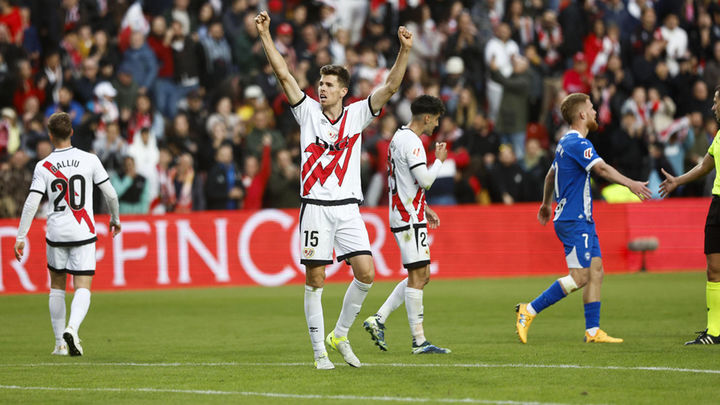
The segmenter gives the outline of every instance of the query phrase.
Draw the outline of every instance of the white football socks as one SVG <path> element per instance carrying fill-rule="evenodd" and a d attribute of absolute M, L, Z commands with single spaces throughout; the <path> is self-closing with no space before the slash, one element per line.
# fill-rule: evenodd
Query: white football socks
<path fill-rule="evenodd" d="M 425 339 L 423 327 L 423 290 L 407 287 L 405 290 L 405 302 L 410 330 L 415 344 L 419 346 L 425 342 Z"/>
<path fill-rule="evenodd" d="M 343 306 L 334 330 L 335 337 L 346 337 L 350 328 L 361 309 L 362 304 L 367 295 L 372 284 L 365 284 L 354 278 L 347 290 L 343 302 Z"/>
<path fill-rule="evenodd" d="M 49 295 L 49 309 L 53 331 L 55 336 L 56 346 L 64 344 L 63 333 L 65 328 L 66 316 L 65 290 L 51 288 Z"/>
<path fill-rule="evenodd" d="M 586 329 L 586 331 L 589 335 L 594 337 L 597 333 L 599 329 L 599 327 L 591 327 L 593 328 Z"/>
<path fill-rule="evenodd" d="M 72 328 L 77 332 L 87 313 L 90 305 L 91 292 L 86 288 L 78 288 L 75 292 L 71 305 L 71 309 L 68 326 Z"/>
<path fill-rule="evenodd" d="M 532 305 L 532 303 L 528 303 L 526 307 L 526 309 L 530 315 L 537 315 L 537 312 Z"/>
<path fill-rule="evenodd" d="M 407 286 L 408 278 L 406 278 L 399 283 L 398 283 L 394 289 L 380 308 L 376 313 L 378 317 L 378 322 L 385 323 L 388 316 L 401 305 L 405 302 L 405 290 Z"/>
<path fill-rule="evenodd" d="M 311 286 L 305 285 L 304 304 L 305 315 L 309 333 L 315 357 L 319 356 L 325 352 L 324 343 L 324 320 L 321 299 L 323 288 L 315 288 Z"/>

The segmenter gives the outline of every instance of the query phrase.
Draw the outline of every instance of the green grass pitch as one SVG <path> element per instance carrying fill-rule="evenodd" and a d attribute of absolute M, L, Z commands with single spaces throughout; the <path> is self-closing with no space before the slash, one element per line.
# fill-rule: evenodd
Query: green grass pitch
<path fill-rule="evenodd" d="M 80 331 L 86 356 L 74 358 L 50 356 L 53 345 L 46 295 L 0 296 L 0 403 L 250 403 L 267 404 L 354 403 L 571 403 L 594 404 L 621 403 L 712 403 L 720 377 L 720 346 L 683 346 L 683 342 L 694 337 L 693 332 L 705 326 L 705 275 L 700 272 L 683 273 L 605 275 L 601 327 L 612 335 L 625 338 L 623 345 L 583 344 L 584 323 L 581 293 L 576 293 L 540 314 L 531 327 L 527 346 L 520 344 L 514 332 L 514 304 L 532 299 L 552 282 L 552 277 L 433 281 L 425 288 L 425 335 L 433 342 L 454 350 L 450 355 L 411 356 L 409 331 L 404 306 L 391 315 L 386 325 L 389 352 L 380 352 L 360 325 L 364 318 L 376 311 L 395 283 L 375 283 L 349 336 L 354 350 L 365 366 L 356 370 L 344 364 L 338 353 L 329 353 L 337 368 L 330 371 L 315 371 L 303 313 L 303 286 L 195 289 L 158 291 L 94 292 L 89 313 Z M 323 297 L 326 334 L 335 325 L 346 283 L 326 285 Z"/>

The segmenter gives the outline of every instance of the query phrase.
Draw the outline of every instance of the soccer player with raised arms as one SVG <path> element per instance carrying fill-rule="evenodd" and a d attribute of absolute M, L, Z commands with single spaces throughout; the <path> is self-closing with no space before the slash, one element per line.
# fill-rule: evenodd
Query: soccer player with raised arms
<path fill-rule="evenodd" d="M 686 345 L 699 344 L 720 344 L 720 171 L 716 171 L 712 192 L 713 196 L 706 219 L 704 234 L 704 252 L 706 256 L 707 272 L 706 292 L 707 320 L 706 329 L 699 332 L 696 338 L 685 343 Z M 720 166 L 720 130 L 715 137 L 702 161 L 682 176 L 675 177 L 662 170 L 667 179 L 660 184 L 660 195 L 665 198 L 679 186 L 696 180 L 706 175 Z M 720 86 L 716 86 L 714 93 L 712 109 L 717 121 L 720 122 Z"/>
<path fill-rule="evenodd" d="M 412 338 L 412 354 L 438 353 L 442 354 L 451 353 L 449 349 L 438 347 L 430 343 L 424 336 L 423 319 L 423 288 L 430 280 L 430 254 L 427 233 L 427 228 L 436 228 L 441 223 L 436 213 L 425 203 L 425 190 L 430 188 L 438 174 L 442 165 L 448 154 L 445 143 L 436 143 L 435 148 L 435 163 L 428 169 L 425 149 L 419 137 L 423 134 L 431 134 L 445 110 L 442 101 L 434 96 L 422 95 L 411 103 L 412 120 L 408 125 L 397 130 L 391 140 L 388 152 L 389 218 L 391 230 L 401 251 L 402 262 L 409 276 L 398 284 L 376 314 L 366 319 L 363 325 L 381 350 L 387 350 L 384 334 L 385 328 L 384 324 L 388 316 L 404 302 L 406 307 Z"/>
<path fill-rule="evenodd" d="M 338 261 L 345 260 L 351 265 L 354 277 L 345 295 L 341 311 L 334 329 L 324 341 L 332 349 L 338 351 L 349 365 L 360 368 L 361 363 L 352 350 L 347 337 L 349 329 L 357 316 L 374 279 L 374 268 L 367 231 L 359 211 L 359 205 L 363 199 L 360 178 L 361 133 L 380 112 L 383 106 L 398 89 L 405 73 L 413 36 L 404 26 L 398 29 L 400 48 L 398 56 L 384 83 L 366 99 L 344 106 L 343 99 L 347 93 L 350 79 L 347 69 L 337 65 L 326 65 L 321 68 L 318 89 L 319 102 L 307 97 L 291 74 L 284 59 L 275 46 L 269 30 L 271 17 L 264 11 L 255 17 L 256 27 L 269 62 L 292 108 L 292 112 L 301 129 L 301 180 L 300 241 L 301 263 L 305 265 L 306 279 L 304 302 L 305 314 L 317 369 L 334 369 L 323 344 L 324 324 L 321 300 L 325 276 L 325 266 L 333 262 L 333 247 Z"/>
<path fill-rule="evenodd" d="M 118 197 L 110 183 L 108 175 L 97 156 L 72 147 L 70 139 L 73 133 L 70 116 L 65 112 L 52 114 L 48 122 L 49 137 L 55 149 L 50 155 L 38 162 L 35 168 L 29 194 L 25 202 L 16 238 L 15 255 L 18 262 L 23 257 L 25 245 L 25 239 L 43 195 L 47 194 L 49 201 L 49 212 L 47 216 L 46 247 L 47 262 L 50 278 L 49 309 L 56 342 L 52 355 L 66 355 L 79 356 L 84 353 L 78 335 L 78 330 L 89 309 L 91 282 L 96 269 L 95 244 L 97 239 L 93 211 L 93 188 L 96 184 L 103 194 L 111 215 L 109 228 L 114 238 L 120 231 Z M 65 294 L 67 274 L 72 274 L 75 292 L 71 305 L 70 317 L 65 327 L 66 313 Z"/>
<path fill-rule="evenodd" d="M 553 220 L 556 234 L 563 244 L 569 275 L 560 278 L 530 303 L 521 303 L 516 306 L 517 317 L 516 328 L 520 341 L 526 344 L 529 327 L 536 315 L 574 291 L 584 287 L 583 297 L 586 326 L 584 342 L 607 343 L 621 343 L 623 339 L 612 337 L 599 328 L 603 268 L 599 243 L 592 214 L 592 202 L 590 188 L 590 171 L 612 182 L 626 186 L 641 199 L 651 198 L 651 193 L 646 182 L 631 180 L 606 163 L 597 154 L 591 142 L 586 139 L 588 132 L 597 130 L 596 113 L 588 95 L 580 93 L 572 93 L 561 102 L 561 112 L 564 119 L 570 126 L 570 130 L 562 137 L 556 149 L 554 160 L 545 178 L 543 201 L 538 213 L 538 220 L 544 226 L 552 217 L 552 200 L 554 195 L 557 204 Z"/>

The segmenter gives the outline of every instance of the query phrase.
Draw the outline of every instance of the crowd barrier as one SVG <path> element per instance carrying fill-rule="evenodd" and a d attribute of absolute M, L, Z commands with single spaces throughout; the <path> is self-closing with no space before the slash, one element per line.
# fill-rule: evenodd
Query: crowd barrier
<path fill-rule="evenodd" d="M 222 211 L 195 213 L 188 215 L 122 216 L 122 234 L 114 238 L 109 237 L 106 216 L 97 216 L 97 271 L 92 287 L 98 290 L 144 289 L 231 285 L 276 286 L 304 281 L 303 267 L 299 263 L 298 210 L 268 210 L 254 211 Z M 552 224 L 540 226 L 535 218 L 539 204 L 517 204 L 513 205 L 434 207 L 441 220 L 441 226 L 429 234 L 433 278 L 497 277 L 560 274 L 566 273 L 562 246 L 555 236 Z M 648 271 L 697 270 L 706 267 L 702 249 L 704 221 L 710 201 L 707 197 L 628 204 L 595 203 L 595 215 L 605 269 L 607 273 L 637 271 L 641 265 L 641 253 L 628 251 L 628 242 L 638 237 L 654 236 L 659 240 L 659 249 L 646 253 Z M 49 286 L 45 255 L 45 223 L 36 219 L 29 233 L 24 258 L 19 262 L 14 259 L 13 248 L 19 220 L 0 220 L 0 294 L 46 292 Z M 405 276 L 397 246 L 388 226 L 386 207 L 361 209 L 369 233 L 376 269 L 376 280 L 398 280 Z M 328 282 L 351 280 L 350 268 L 341 262 L 327 267 Z"/>

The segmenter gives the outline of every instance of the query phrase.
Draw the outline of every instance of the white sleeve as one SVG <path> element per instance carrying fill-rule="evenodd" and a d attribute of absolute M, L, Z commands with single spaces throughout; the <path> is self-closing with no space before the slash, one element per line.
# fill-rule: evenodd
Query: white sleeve
<path fill-rule="evenodd" d="M 411 169 L 411 172 L 418 183 L 422 188 L 429 189 L 432 185 L 438 174 L 443 163 L 439 160 L 437 158 L 429 170 L 425 164 L 417 165 Z"/>
<path fill-rule="evenodd" d="M 20 222 L 17 233 L 16 241 L 21 242 L 25 241 L 26 236 L 29 230 L 42 198 L 43 194 L 32 189 L 25 202 L 22 213 Z"/>
<path fill-rule="evenodd" d="M 291 111 L 297 123 L 301 125 L 306 121 L 310 111 L 312 107 L 318 103 L 314 100 L 308 97 L 306 93 L 304 93 L 300 101 L 293 105 L 291 105 Z"/>
<path fill-rule="evenodd" d="M 112 185 L 109 181 L 105 181 L 98 185 L 99 188 L 103 194 L 111 216 L 111 222 L 115 224 L 120 224 L 119 215 L 119 206 L 118 197 L 116 192 Z"/>

